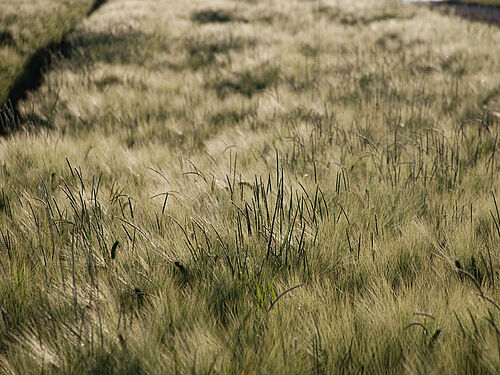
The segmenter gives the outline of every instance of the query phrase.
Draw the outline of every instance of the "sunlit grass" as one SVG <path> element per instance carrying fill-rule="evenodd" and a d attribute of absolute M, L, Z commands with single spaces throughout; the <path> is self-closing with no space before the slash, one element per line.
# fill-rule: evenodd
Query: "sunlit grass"
<path fill-rule="evenodd" d="M 499 297 L 500 235 L 498 141 L 499 130 L 500 50 L 494 47 L 500 36 L 498 29 L 393 1 L 203 1 L 111 0 L 68 35 L 67 53 L 52 66 L 41 87 L 19 104 L 23 129 L 0 141 L 0 373 L 246 373 L 321 374 L 342 373 L 497 373 L 500 368 Z"/>
<path fill-rule="evenodd" d="M 90 9 L 95 0 L 17 0 L 13 1 L 4 0 L 0 5 L 0 105 L 4 103 L 17 78 L 22 74 L 28 61 L 36 52 L 52 43 L 56 44 L 60 42 L 64 35 L 74 27 L 77 22 L 81 20 Z"/>

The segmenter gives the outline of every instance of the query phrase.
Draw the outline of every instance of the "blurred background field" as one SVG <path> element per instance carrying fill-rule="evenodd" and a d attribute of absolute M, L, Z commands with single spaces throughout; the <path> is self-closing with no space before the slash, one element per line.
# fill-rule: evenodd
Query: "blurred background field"
<path fill-rule="evenodd" d="M 131 374 L 191 373 L 196 374 L 468 373 L 497 374 L 500 370 L 500 208 L 500 167 L 498 162 L 500 123 L 500 29 L 398 1 L 360 0 L 283 0 L 237 1 L 109 0 L 89 17 L 84 17 L 65 39 L 64 54 L 54 59 L 40 86 L 17 104 L 18 119 L 0 143 L 0 372 L 10 374 L 66 373 Z M 11 35 L 21 35 L 25 17 L 9 25 Z M 84 14 L 87 8 L 71 8 L 71 14 Z"/>
<path fill-rule="evenodd" d="M 500 6 L 500 1 L 498 0 L 460 0 L 459 2 L 465 3 L 468 4 L 475 4 L 493 6 Z"/>
<path fill-rule="evenodd" d="M 86 14 L 91 8 L 94 2 L 93 0 L 2 0 L 0 6 L 0 103 L 4 103 L 17 78 L 22 74 L 29 59 L 40 49 L 50 44 L 56 44 L 60 42 L 63 36 L 75 26 Z"/>

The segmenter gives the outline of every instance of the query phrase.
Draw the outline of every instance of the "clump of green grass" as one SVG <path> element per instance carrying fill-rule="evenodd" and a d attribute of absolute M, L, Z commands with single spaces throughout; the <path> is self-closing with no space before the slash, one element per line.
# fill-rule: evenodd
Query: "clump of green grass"
<path fill-rule="evenodd" d="M 67 55 L 73 53 L 75 56 L 75 63 L 73 69 L 82 69 L 86 64 L 100 62 L 110 64 L 121 62 L 122 63 L 143 65 L 152 60 L 152 53 L 157 48 L 163 48 L 168 49 L 165 39 L 160 35 L 151 32 L 147 32 L 131 27 L 107 29 L 97 32 L 90 32 L 76 36 L 70 37 Z"/>
<path fill-rule="evenodd" d="M 15 43 L 12 33 L 7 30 L 3 30 L 5 31 L 0 31 L 0 46 L 13 46 Z"/>
<path fill-rule="evenodd" d="M 239 123 L 244 120 L 247 114 L 245 112 L 239 111 L 232 109 L 228 110 L 225 110 L 214 113 L 210 115 L 209 120 L 210 123 L 215 126 L 218 126 L 226 124 L 235 124 Z"/>
<path fill-rule="evenodd" d="M 500 168 L 498 161 L 500 123 L 491 104 L 498 95 L 500 50 L 490 48 L 499 37 L 499 30 L 398 2 L 373 0 L 241 2 L 219 2 L 209 9 L 225 9 L 249 22 L 190 22 L 190 17 L 208 5 L 180 5 L 174 1 L 143 0 L 131 9 L 123 1 L 111 0 L 68 36 L 68 52 L 47 72 L 42 85 L 18 105 L 22 120 L 2 111 L 0 121 L 17 121 L 17 131 L 0 142 L 0 373 L 289 373 L 498 373 L 500 332 L 499 285 L 500 208 L 499 204 Z M 326 7 L 352 18 L 353 28 L 331 20 Z M 189 58 L 200 56 L 201 65 L 188 66 Z"/>
<path fill-rule="evenodd" d="M 196 11 L 191 14 L 191 20 L 199 24 L 216 23 L 240 22 L 247 21 L 243 18 L 239 17 L 234 13 L 226 9 L 204 9 Z"/>
<path fill-rule="evenodd" d="M 222 31 L 213 33 L 210 33 L 200 36 L 193 36 L 186 39 L 185 44 L 188 55 L 188 66 L 195 70 L 205 67 L 214 67 L 215 65 L 227 65 L 231 62 L 229 54 L 232 51 L 238 51 L 255 46 L 256 41 L 250 38 L 246 38 Z M 221 61 L 217 64 L 217 60 L 226 59 Z"/>
<path fill-rule="evenodd" d="M 315 10 L 318 15 L 327 17 L 330 20 L 338 22 L 344 25 L 355 26 L 360 24 L 367 25 L 378 22 L 394 19 L 408 19 L 414 16 L 412 12 L 407 10 L 403 12 L 397 9 L 396 5 L 388 6 L 375 7 L 369 12 L 364 12 L 361 14 L 355 5 L 351 7 L 342 6 L 320 5 Z"/>
<path fill-rule="evenodd" d="M 278 82 L 280 72 L 278 67 L 267 64 L 262 64 L 245 70 L 231 73 L 229 76 L 218 79 L 211 83 L 211 87 L 213 87 L 219 97 L 222 98 L 226 97 L 233 92 L 239 93 L 248 97 L 252 97 L 256 93 L 274 85 Z"/>

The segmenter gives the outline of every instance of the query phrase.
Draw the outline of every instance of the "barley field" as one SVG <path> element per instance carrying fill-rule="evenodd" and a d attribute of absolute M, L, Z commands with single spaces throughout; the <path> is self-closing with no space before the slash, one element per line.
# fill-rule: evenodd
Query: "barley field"
<path fill-rule="evenodd" d="M 92 7 L 92 0 L 0 0 L 0 103 L 5 103 L 9 93 L 16 85 L 22 86 L 22 82 L 16 82 L 31 58 L 42 48 L 59 43 L 62 39 Z M 43 60 L 40 55 L 37 64 L 44 64 Z"/>
<path fill-rule="evenodd" d="M 22 30 L 32 26 L 37 44 L 64 37 L 64 52 L 55 55 L 38 88 L 27 93 L 13 113 L 7 106 L 0 115 L 4 135 L 0 140 L 0 373 L 10 374 L 484 374 L 500 373 L 500 143 L 500 29 L 393 0 L 221 0 L 181 2 L 170 0 L 108 0 L 87 17 L 91 3 L 65 1 L 70 14 L 81 14 L 78 23 L 53 9 L 54 0 L 36 0 L 54 21 L 62 17 L 71 28 L 55 21 L 38 26 L 30 6 L 17 8 L 10 24 L 0 35 L 15 35 L 16 48 L 1 42 L 1 71 L 20 71 L 21 61 L 39 47 L 15 53 Z M 8 98 L 6 86 L 20 73 L 1 75 L 2 98 Z M 4 20 L 14 1 L 0 0 L 0 19 Z"/>

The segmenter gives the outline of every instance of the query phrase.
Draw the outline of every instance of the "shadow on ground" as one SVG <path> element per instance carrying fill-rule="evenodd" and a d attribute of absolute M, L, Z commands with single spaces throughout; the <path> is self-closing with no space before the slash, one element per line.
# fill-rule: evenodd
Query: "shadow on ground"
<path fill-rule="evenodd" d="M 471 21 L 487 23 L 500 26 L 500 7 L 496 6 L 490 6 L 474 4 L 465 4 L 454 1 L 445 1 L 441 2 L 426 2 L 425 4 L 432 8 L 443 12 L 448 15 L 456 15 Z"/>
<path fill-rule="evenodd" d="M 61 56 L 67 56 L 71 49 L 66 37 L 59 42 L 54 42 L 41 48 L 33 54 L 26 64 L 24 70 L 15 81 L 10 91 L 6 103 L 0 103 L 0 131 L 0 135 L 5 135 L 18 129 L 20 122 L 20 115 L 17 108 L 19 101 L 26 98 L 28 92 L 33 91 L 39 88 L 43 81 L 43 77 L 53 63 Z M 7 32 L 0 32 L 0 45 L 8 45 L 13 43 L 13 39 L 11 34 Z M 96 0 L 87 14 L 89 16 L 107 2 L 107 0 Z M 72 30 L 68 31 L 69 36 Z"/>

